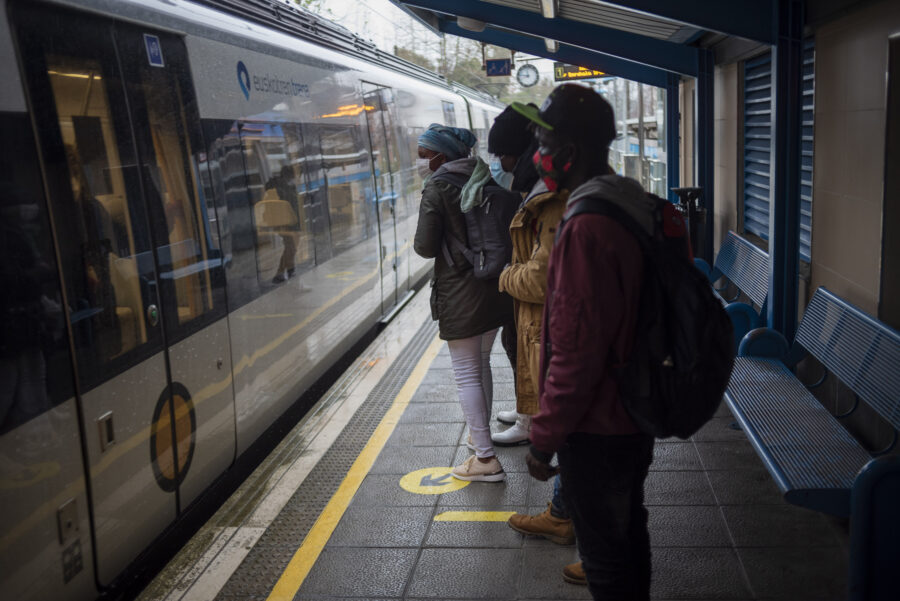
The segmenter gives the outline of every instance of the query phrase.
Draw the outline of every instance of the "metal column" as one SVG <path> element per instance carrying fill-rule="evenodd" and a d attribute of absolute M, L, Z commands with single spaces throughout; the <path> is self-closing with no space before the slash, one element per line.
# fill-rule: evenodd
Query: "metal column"
<path fill-rule="evenodd" d="M 712 50 L 700 49 L 698 56 L 696 139 L 697 156 L 696 167 L 696 185 L 703 189 L 703 198 L 706 211 L 706 221 L 704 233 L 703 247 L 695 250 L 695 255 L 712 264 L 713 260 L 714 218 L 715 213 L 714 192 L 714 84 L 714 56 Z"/>
<path fill-rule="evenodd" d="M 680 186 L 680 149 L 679 138 L 680 126 L 679 89 L 680 77 L 674 73 L 667 74 L 665 127 L 666 143 L 667 177 L 666 183 L 667 187 L 667 198 L 672 202 L 677 202 L 678 198 L 670 189 Z"/>
<path fill-rule="evenodd" d="M 773 81 L 773 96 L 774 134 L 772 143 L 773 171 L 773 193 L 769 229 L 769 251 L 772 269 L 767 319 L 769 327 L 781 332 L 788 340 L 792 340 L 797 322 L 800 200 L 800 145 L 802 106 L 801 71 L 804 6 L 802 0 L 780 0 L 778 7 L 778 42 L 773 51 L 774 74 Z"/>

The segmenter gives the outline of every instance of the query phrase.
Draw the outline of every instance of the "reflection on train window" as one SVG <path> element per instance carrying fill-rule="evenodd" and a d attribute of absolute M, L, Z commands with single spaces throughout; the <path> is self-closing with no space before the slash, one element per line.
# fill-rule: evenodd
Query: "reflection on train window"
<path fill-rule="evenodd" d="M 147 341 L 147 327 L 143 318 L 146 309 L 141 287 L 152 279 L 152 262 L 140 261 L 132 218 L 107 95 L 106 81 L 98 63 L 91 60 L 49 56 L 47 62 L 49 79 L 52 88 L 71 181 L 72 206 L 59 206 L 61 227 L 75 240 L 69 248 L 81 250 L 62 257 L 69 295 L 70 317 L 79 347 L 79 357 L 88 348 L 101 364 L 132 349 Z M 56 200 L 60 205 L 68 201 Z"/>
<path fill-rule="evenodd" d="M 442 105 L 444 121 L 444 125 L 451 126 L 456 126 L 456 118 L 455 107 L 453 103 L 448 101 L 442 101 Z"/>
<path fill-rule="evenodd" d="M 25 113 L 0 113 L 0 130 L 17 144 L 0 146 L 0 255 L 3 259 L 0 263 L 0 435 L 5 433 L 72 397 L 73 384 L 62 297 L 30 121 Z"/>
<path fill-rule="evenodd" d="M 168 239 L 156 241 L 160 278 L 174 283 L 178 324 L 183 325 L 213 309 L 213 293 L 210 272 L 209 220 L 205 215 L 206 205 L 196 202 L 195 193 L 197 189 L 196 173 L 190 159 L 191 151 L 181 89 L 177 81 L 170 77 L 167 71 L 148 67 L 140 71 L 140 91 L 147 108 L 147 117 L 155 164 L 147 160 L 150 179 L 163 206 Z"/>
<path fill-rule="evenodd" d="M 303 152 L 303 142 L 298 127 L 292 124 L 249 122 L 241 125 L 241 139 L 244 151 L 245 166 L 253 207 L 253 219 L 255 226 L 257 271 L 260 283 L 271 282 L 280 283 L 293 276 L 296 272 L 313 263 L 315 256 L 314 242 L 307 214 L 309 203 L 307 198 L 306 159 Z"/>
<path fill-rule="evenodd" d="M 369 162 L 368 145 L 364 143 L 359 127 L 331 126 L 320 125 L 318 129 L 322 161 L 322 175 L 327 193 L 327 203 L 331 226 L 332 244 L 336 254 L 375 234 L 377 225 L 374 206 L 375 196 Z"/>

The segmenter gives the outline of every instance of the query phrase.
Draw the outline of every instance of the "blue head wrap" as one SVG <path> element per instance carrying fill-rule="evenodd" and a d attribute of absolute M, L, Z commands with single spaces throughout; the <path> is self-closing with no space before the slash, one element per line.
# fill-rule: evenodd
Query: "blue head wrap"
<path fill-rule="evenodd" d="M 469 156 L 469 150 L 478 142 L 476 137 L 469 129 L 446 126 L 433 122 L 423 134 L 419 136 L 417 142 L 419 146 L 442 154 L 450 161 Z"/>

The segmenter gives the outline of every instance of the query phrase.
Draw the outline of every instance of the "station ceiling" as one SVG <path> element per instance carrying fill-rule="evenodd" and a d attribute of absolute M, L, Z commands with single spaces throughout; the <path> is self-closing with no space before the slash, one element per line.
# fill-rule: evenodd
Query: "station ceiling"
<path fill-rule="evenodd" d="M 396 4 L 439 33 L 458 35 L 509 49 L 599 70 L 645 83 L 660 85 L 669 74 L 696 77 L 700 68 L 699 52 L 703 49 L 703 35 L 710 33 L 749 40 L 772 45 L 776 40 L 778 0 L 686 0 L 682 1 L 654 0 L 391 0 Z"/>

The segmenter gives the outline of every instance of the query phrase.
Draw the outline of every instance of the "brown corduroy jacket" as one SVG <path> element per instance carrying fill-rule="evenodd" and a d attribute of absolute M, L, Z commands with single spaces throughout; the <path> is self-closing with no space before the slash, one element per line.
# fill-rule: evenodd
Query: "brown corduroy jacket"
<path fill-rule="evenodd" d="M 568 192 L 549 192 L 545 190 L 530 196 L 515 215 L 509 228 L 513 246 L 511 264 L 500 274 L 499 289 L 513 297 L 517 334 L 517 412 L 532 415 L 539 411 L 539 397 L 538 388 L 541 352 L 541 322 L 547 287 L 547 270 L 549 257 L 559 223 L 566 208 Z"/>

